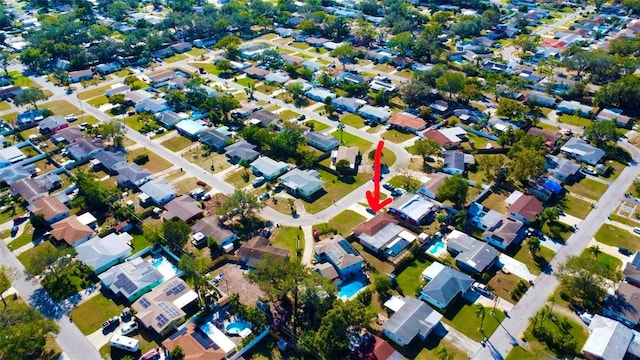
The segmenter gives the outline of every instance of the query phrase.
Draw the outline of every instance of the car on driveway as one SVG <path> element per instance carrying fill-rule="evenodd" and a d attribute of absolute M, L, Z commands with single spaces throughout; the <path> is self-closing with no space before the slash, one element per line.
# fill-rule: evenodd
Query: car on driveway
<path fill-rule="evenodd" d="M 599 174 L 591 167 L 582 167 L 580 171 L 586 174 L 594 176 L 596 176 Z"/>
<path fill-rule="evenodd" d="M 640 234 L 640 227 L 634 227 L 633 230 L 634 233 L 639 234 Z"/>
<path fill-rule="evenodd" d="M 619 253 L 620 253 L 627 256 L 631 256 L 633 253 L 632 251 L 628 249 L 623 247 L 619 247 L 618 249 Z"/>
<path fill-rule="evenodd" d="M 138 330 L 138 324 L 136 321 L 132 321 L 122 325 L 124 326 L 120 328 L 120 333 L 123 335 L 127 335 L 137 330 Z"/>
<path fill-rule="evenodd" d="M 16 236 L 19 229 L 18 225 L 14 225 L 11 230 L 11 237 L 15 237 Z"/>
<path fill-rule="evenodd" d="M 387 183 L 385 183 L 384 185 L 383 183 L 383 188 L 389 191 L 394 191 L 395 189 L 391 184 Z"/>
<path fill-rule="evenodd" d="M 374 215 L 376 215 L 376 213 L 372 208 L 368 207 L 366 207 L 366 211 L 371 214 Z"/>
<path fill-rule="evenodd" d="M 13 217 L 13 221 L 15 224 L 19 224 L 28 219 L 29 219 L 29 215 L 25 215 L 20 215 Z"/>
<path fill-rule="evenodd" d="M 105 330 L 110 330 L 114 327 L 119 324 L 120 320 L 118 316 L 114 316 L 106 321 L 102 324 L 102 329 Z"/>

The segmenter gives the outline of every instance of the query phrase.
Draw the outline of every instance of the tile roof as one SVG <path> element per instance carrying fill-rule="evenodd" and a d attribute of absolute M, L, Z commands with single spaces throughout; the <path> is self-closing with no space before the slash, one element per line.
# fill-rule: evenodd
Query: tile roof
<path fill-rule="evenodd" d="M 523 194 L 509 207 L 509 212 L 522 215 L 526 219 L 530 221 L 536 216 L 543 210 L 543 206 L 541 202 L 536 198 L 534 196 Z"/>
<path fill-rule="evenodd" d="M 356 235 L 363 234 L 373 236 L 389 224 L 398 224 L 398 221 L 392 216 L 387 213 L 382 212 L 378 214 L 369 220 L 361 223 L 354 228 L 353 231 Z"/>
<path fill-rule="evenodd" d="M 72 215 L 51 225 L 51 236 L 58 241 L 65 241 L 67 244 L 72 245 L 78 241 L 93 234 L 93 230 L 79 221 L 76 215 Z"/>
<path fill-rule="evenodd" d="M 439 131 L 435 129 L 429 129 L 422 133 L 425 138 L 433 140 L 442 146 L 447 146 L 451 144 L 451 140 Z"/>
<path fill-rule="evenodd" d="M 28 207 L 30 211 L 34 214 L 38 215 L 42 214 L 47 221 L 59 214 L 69 212 L 69 208 L 65 205 L 56 197 L 51 197 L 47 196 L 39 199 L 35 201 Z"/>
<path fill-rule="evenodd" d="M 202 215 L 203 211 L 198 205 L 199 203 L 188 195 L 183 195 L 170 201 L 164 205 L 166 212 L 161 215 L 165 219 L 179 218 L 185 221 L 189 221 L 198 216 Z"/>
<path fill-rule="evenodd" d="M 388 123 L 395 125 L 401 128 L 405 128 L 417 131 L 422 130 L 426 127 L 427 123 L 423 119 L 404 113 L 397 113 L 389 118 Z"/>
<path fill-rule="evenodd" d="M 264 256 L 268 254 L 275 258 L 285 260 L 289 255 L 289 250 L 271 246 L 269 239 L 261 236 L 256 236 L 245 243 L 237 250 L 236 254 L 241 260 L 246 261 L 248 266 L 252 266 Z"/>

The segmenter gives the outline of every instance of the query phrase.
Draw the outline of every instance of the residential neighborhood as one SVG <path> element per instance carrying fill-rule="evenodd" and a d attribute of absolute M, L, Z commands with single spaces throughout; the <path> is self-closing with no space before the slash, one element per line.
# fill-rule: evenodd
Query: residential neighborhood
<path fill-rule="evenodd" d="M 0 4 L 0 297 L 3 306 L 0 330 L 0 359 L 405 359 L 526 359 L 549 358 L 628 359 L 640 357 L 640 164 L 640 106 L 640 7 L 636 2 L 458 1 L 296 1 L 122 2 L 6 0 Z"/>

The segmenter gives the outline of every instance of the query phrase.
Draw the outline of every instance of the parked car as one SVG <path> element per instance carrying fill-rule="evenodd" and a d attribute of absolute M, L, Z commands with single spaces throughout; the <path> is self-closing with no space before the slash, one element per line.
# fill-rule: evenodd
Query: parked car
<path fill-rule="evenodd" d="M 618 249 L 619 253 L 620 253 L 627 256 L 631 256 L 633 253 L 632 251 L 628 249 L 623 247 L 619 247 Z"/>
<path fill-rule="evenodd" d="M 640 227 L 634 227 L 633 230 L 634 233 L 639 234 L 640 234 Z"/>
<path fill-rule="evenodd" d="M 14 217 L 13 220 L 14 223 L 18 223 L 18 224 L 28 219 L 29 219 L 29 215 L 27 214 L 23 215 L 19 215 Z"/>
<path fill-rule="evenodd" d="M 138 330 L 138 324 L 136 321 L 132 321 L 125 324 L 124 324 L 122 328 L 120 328 L 120 333 L 123 335 L 127 335 L 137 330 Z"/>
<path fill-rule="evenodd" d="M 118 316 L 114 316 L 106 321 L 102 324 L 102 329 L 105 330 L 109 330 L 115 326 L 119 324 L 120 321 Z"/>
<path fill-rule="evenodd" d="M 16 236 L 19 229 L 18 225 L 14 225 L 11 230 L 11 237 L 15 237 Z"/>
<path fill-rule="evenodd" d="M 122 320 L 123 319 L 128 319 L 132 317 L 133 315 L 130 308 L 129 307 L 125 307 L 122 311 L 120 316 Z"/>
<path fill-rule="evenodd" d="M 579 316 L 582 321 L 586 324 L 589 325 L 591 322 L 593 318 L 593 315 L 586 312 Z"/>
<path fill-rule="evenodd" d="M 383 183 L 383 188 L 389 191 L 394 191 L 395 189 L 391 184 L 387 183 L 385 183 L 384 185 Z"/>
<path fill-rule="evenodd" d="M 368 207 L 367 206 L 366 211 L 369 213 L 373 215 L 376 215 L 376 213 L 372 208 Z"/>
<path fill-rule="evenodd" d="M 397 197 L 402 195 L 406 193 L 406 190 L 405 190 L 401 188 L 397 188 L 393 190 L 391 194 L 392 196 Z"/>
<path fill-rule="evenodd" d="M 595 176 L 599 175 L 598 174 L 595 169 L 594 169 L 591 167 L 583 167 L 581 168 L 581 172 L 582 172 L 589 175 Z"/>
<path fill-rule="evenodd" d="M 266 192 L 261 195 L 260 195 L 259 199 L 260 201 L 264 201 L 270 197 L 270 193 L 268 192 Z"/>
<path fill-rule="evenodd" d="M 265 182 L 266 181 L 264 177 L 260 176 L 260 177 L 255 178 L 252 183 L 253 188 L 254 187 L 258 187 L 264 184 Z"/>
<path fill-rule="evenodd" d="M 77 116 L 73 115 L 68 115 L 64 118 L 69 122 L 72 122 L 77 120 Z"/>
<path fill-rule="evenodd" d="M 485 284 L 480 284 L 482 283 L 475 282 L 472 286 L 472 290 L 482 295 L 487 297 L 492 298 L 492 294 L 487 288 Z"/>

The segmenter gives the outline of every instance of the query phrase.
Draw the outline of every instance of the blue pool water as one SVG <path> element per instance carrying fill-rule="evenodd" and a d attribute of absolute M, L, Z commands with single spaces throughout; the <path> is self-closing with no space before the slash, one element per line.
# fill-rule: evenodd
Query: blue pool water
<path fill-rule="evenodd" d="M 226 328 L 226 332 L 229 334 L 238 334 L 242 331 L 246 329 L 250 329 L 251 327 L 252 326 L 248 323 L 243 321 L 238 321 L 227 324 Z"/>
<path fill-rule="evenodd" d="M 429 247 L 427 251 L 430 255 L 437 256 L 438 256 L 444 251 L 446 247 L 445 243 L 441 240 L 437 240 L 434 244 Z"/>
<path fill-rule="evenodd" d="M 171 278 L 175 276 L 178 272 L 177 267 L 167 259 L 164 255 L 160 254 L 153 254 L 150 261 L 155 268 L 163 275 L 163 279 L 166 280 Z"/>
<path fill-rule="evenodd" d="M 348 283 L 341 286 L 340 285 L 339 292 L 339 298 L 347 297 L 345 298 L 350 299 L 359 291 L 367 285 L 362 281 L 360 280 L 355 280 L 353 281 Z"/>

